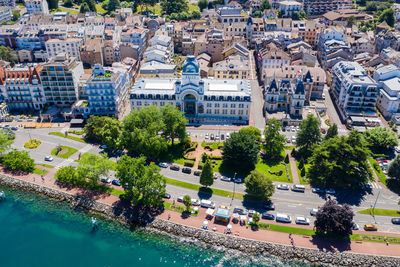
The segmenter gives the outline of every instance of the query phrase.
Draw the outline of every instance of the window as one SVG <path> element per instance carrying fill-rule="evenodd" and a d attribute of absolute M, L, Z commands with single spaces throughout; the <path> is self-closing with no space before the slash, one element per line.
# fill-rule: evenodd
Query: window
<path fill-rule="evenodd" d="M 222 113 L 224 114 L 227 114 L 227 110 L 225 109 L 224 108 Z"/>
<path fill-rule="evenodd" d="M 231 104 L 231 108 L 236 108 L 236 104 Z"/>

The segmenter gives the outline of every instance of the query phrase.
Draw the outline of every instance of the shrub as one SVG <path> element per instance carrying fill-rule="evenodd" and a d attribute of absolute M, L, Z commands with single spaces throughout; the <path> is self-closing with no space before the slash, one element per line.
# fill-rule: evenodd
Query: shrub
<path fill-rule="evenodd" d="M 389 159 L 389 156 L 384 154 L 373 154 L 371 155 L 375 158 L 378 158 L 383 157 L 387 159 L 388 157 Z"/>
<path fill-rule="evenodd" d="M 201 157 L 202 157 L 201 160 L 204 164 L 208 158 L 208 155 L 205 153 L 203 153 Z"/>
<path fill-rule="evenodd" d="M 301 177 L 304 177 L 306 174 L 305 168 L 302 168 L 301 171 Z"/>
<path fill-rule="evenodd" d="M 193 167 L 195 162 L 191 160 L 185 160 L 184 162 L 184 166 L 191 167 Z"/>
<path fill-rule="evenodd" d="M 298 168 L 301 169 L 303 169 L 304 165 L 304 161 L 302 157 L 299 162 Z"/>
<path fill-rule="evenodd" d="M 287 164 L 289 163 L 289 160 L 288 153 L 285 158 L 284 162 Z"/>

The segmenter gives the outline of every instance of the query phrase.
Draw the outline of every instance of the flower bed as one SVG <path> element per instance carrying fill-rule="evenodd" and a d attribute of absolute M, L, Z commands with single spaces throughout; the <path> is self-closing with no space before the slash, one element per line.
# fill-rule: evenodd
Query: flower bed
<path fill-rule="evenodd" d="M 33 149 L 38 147 L 41 143 L 41 141 L 37 139 L 30 139 L 30 140 L 24 143 L 24 147 L 28 149 Z"/>

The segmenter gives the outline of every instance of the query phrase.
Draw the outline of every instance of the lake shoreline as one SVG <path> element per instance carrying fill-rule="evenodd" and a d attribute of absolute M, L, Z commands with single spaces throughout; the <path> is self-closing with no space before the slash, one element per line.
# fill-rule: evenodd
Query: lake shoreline
<path fill-rule="evenodd" d="M 157 218 L 150 221 L 146 220 L 146 225 L 130 210 L 105 204 L 87 197 L 73 194 L 20 179 L 11 176 L 0 174 L 0 184 L 10 187 L 33 192 L 54 199 L 70 203 L 71 207 L 80 207 L 90 212 L 98 213 L 107 218 L 129 225 L 138 225 L 148 232 L 167 235 L 180 242 L 193 244 L 204 247 L 215 249 L 216 251 L 235 250 L 246 253 L 279 257 L 284 260 L 302 262 L 310 264 L 321 264 L 331 266 L 400 266 L 400 257 L 395 257 L 360 254 L 348 252 L 326 252 L 314 249 L 298 247 L 294 248 L 290 246 L 249 239 L 207 231 L 197 228 L 172 222 Z"/>

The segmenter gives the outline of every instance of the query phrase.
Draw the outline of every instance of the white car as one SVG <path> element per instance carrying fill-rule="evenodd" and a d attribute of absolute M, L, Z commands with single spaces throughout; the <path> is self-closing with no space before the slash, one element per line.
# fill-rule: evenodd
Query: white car
<path fill-rule="evenodd" d="M 285 184 L 279 184 L 277 187 L 277 189 L 284 190 L 289 190 L 289 186 Z"/>
<path fill-rule="evenodd" d="M 209 134 L 207 132 L 205 135 L 205 139 L 209 139 Z"/>
<path fill-rule="evenodd" d="M 218 140 L 219 140 L 220 137 L 219 134 L 216 134 L 215 139 Z"/>
<path fill-rule="evenodd" d="M 359 225 L 355 223 L 354 223 L 352 227 L 352 230 L 359 230 Z"/>
<path fill-rule="evenodd" d="M 290 137 L 286 138 L 286 142 L 288 143 L 291 143 L 291 139 L 289 138 Z"/>
<path fill-rule="evenodd" d="M 310 220 L 308 218 L 302 217 L 297 217 L 295 221 L 296 224 L 304 225 L 308 225 L 310 224 Z"/>
<path fill-rule="evenodd" d="M 101 182 L 109 184 L 111 183 L 111 179 L 109 178 L 101 178 Z"/>
<path fill-rule="evenodd" d="M 165 162 L 160 162 L 158 165 L 159 167 L 164 168 L 168 168 L 168 164 Z"/>
<path fill-rule="evenodd" d="M 395 147 L 395 151 L 398 153 L 400 153 L 400 146 L 396 146 L 398 147 Z"/>
<path fill-rule="evenodd" d="M 328 194 L 334 195 L 336 192 L 333 188 L 327 188 L 326 190 L 325 188 L 325 193 Z"/>
<path fill-rule="evenodd" d="M 249 210 L 248 212 L 248 216 L 251 217 L 257 212 L 254 210 Z"/>
<path fill-rule="evenodd" d="M 292 132 L 295 132 L 295 128 L 296 127 L 292 126 L 290 127 Z"/>
<path fill-rule="evenodd" d="M 221 177 L 221 181 L 230 182 L 231 180 L 231 178 L 230 177 L 222 176 Z"/>
<path fill-rule="evenodd" d="M 230 133 L 227 133 L 226 135 L 226 139 L 229 139 L 230 137 Z"/>
<path fill-rule="evenodd" d="M 291 137 L 292 143 L 295 143 L 296 141 L 296 137 L 294 136 Z"/>
<path fill-rule="evenodd" d="M 49 162 L 53 161 L 53 157 L 49 156 L 45 156 L 45 161 L 51 161 Z"/>
<path fill-rule="evenodd" d="M 191 199 L 191 204 L 194 206 L 200 206 L 201 202 L 197 199 Z"/>
<path fill-rule="evenodd" d="M 183 202 L 183 196 L 181 196 L 177 198 L 178 203 L 179 202 Z"/>
<path fill-rule="evenodd" d="M 314 208 L 315 209 L 311 209 L 310 214 L 311 216 L 315 216 L 318 211 L 318 209 Z"/>

